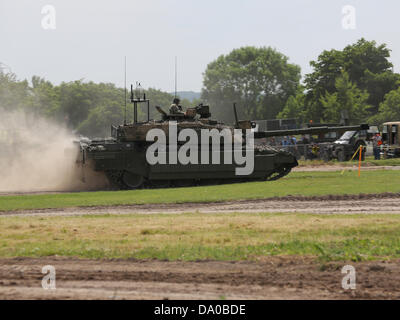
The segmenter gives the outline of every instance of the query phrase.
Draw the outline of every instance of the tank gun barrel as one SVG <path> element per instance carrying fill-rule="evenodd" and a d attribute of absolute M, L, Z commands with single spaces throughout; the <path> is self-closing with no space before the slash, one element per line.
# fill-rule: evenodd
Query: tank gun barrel
<path fill-rule="evenodd" d="M 370 126 L 367 124 L 361 124 L 363 125 L 349 126 L 341 126 L 331 127 L 325 126 L 310 128 L 299 129 L 281 130 L 267 131 L 259 132 L 255 132 L 254 135 L 255 138 L 262 138 L 278 136 L 294 135 L 307 134 L 322 134 L 330 132 L 339 132 L 343 133 L 347 131 L 351 131 L 368 130 Z"/>

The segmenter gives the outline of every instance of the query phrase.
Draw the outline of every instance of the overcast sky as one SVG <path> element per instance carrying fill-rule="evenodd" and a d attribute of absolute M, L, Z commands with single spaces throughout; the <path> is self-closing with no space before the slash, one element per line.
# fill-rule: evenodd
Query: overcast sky
<path fill-rule="evenodd" d="M 309 61 L 315 59 L 325 49 L 340 49 L 362 37 L 382 43 L 386 43 L 392 51 L 391 61 L 395 64 L 395 71 L 400 72 L 400 0 L 394 0 L 220 0 L 80 0 L 0 0 L 0 62 L 7 64 L 20 79 L 29 78 L 33 75 L 39 75 L 55 83 L 83 79 L 98 82 L 112 82 L 123 87 L 124 71 L 124 55 L 128 60 L 128 82 L 140 80 L 144 87 L 153 87 L 167 91 L 174 91 L 174 57 L 178 56 L 179 81 L 178 90 L 200 91 L 202 86 L 202 75 L 208 63 L 220 56 L 242 46 L 271 46 L 288 56 L 291 62 L 300 65 L 303 74 L 310 72 Z M 344 29 L 342 25 L 343 14 L 342 10 L 345 5 L 352 5 L 356 10 L 356 29 Z M 56 29 L 44 29 L 41 24 L 46 15 L 40 12 L 45 5 L 53 5 L 56 11 Z"/>

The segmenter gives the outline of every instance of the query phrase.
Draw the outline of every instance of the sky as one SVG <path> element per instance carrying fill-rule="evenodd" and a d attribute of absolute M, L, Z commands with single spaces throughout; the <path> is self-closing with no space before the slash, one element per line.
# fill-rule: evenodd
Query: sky
<path fill-rule="evenodd" d="M 127 56 L 127 83 L 140 81 L 144 87 L 151 87 L 170 92 L 174 91 L 175 55 L 178 60 L 178 91 L 201 91 L 203 74 L 208 64 L 221 55 L 244 46 L 270 46 L 289 57 L 289 62 L 300 65 L 303 75 L 311 71 L 309 62 L 316 59 L 323 50 L 341 49 L 363 37 L 369 40 L 375 40 L 378 44 L 386 43 L 392 51 L 391 58 L 395 71 L 400 73 L 400 1 L 395 0 L 182 0 L 67 0 L 0 0 L 0 62 L 6 64 L 21 79 L 30 79 L 35 74 L 57 84 L 81 79 L 97 82 L 110 82 L 122 87 L 124 83 L 124 57 Z M 343 28 L 343 20 L 348 13 L 343 14 L 343 7 L 348 5 L 354 8 L 354 29 Z M 54 9 L 54 15 L 45 8 L 49 5 Z"/>

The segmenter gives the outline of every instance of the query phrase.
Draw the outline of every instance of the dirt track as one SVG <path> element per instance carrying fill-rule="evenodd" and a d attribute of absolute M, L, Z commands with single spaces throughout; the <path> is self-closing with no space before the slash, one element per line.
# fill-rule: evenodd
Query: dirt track
<path fill-rule="evenodd" d="M 335 262 L 324 265 L 309 257 L 264 257 L 260 261 L 226 262 L 209 261 L 199 262 L 183 262 L 116 260 L 112 261 L 82 260 L 70 258 L 51 257 L 38 259 L 22 258 L 0 259 L 0 299 L 190 299 L 194 300 L 207 299 L 394 299 L 400 299 L 400 260 L 356 263 Z M 4 212 L 0 212 L 0 217 L 18 215 L 36 216 L 79 215 L 108 213 L 117 214 L 146 213 L 146 214 L 196 212 L 206 213 L 219 212 L 297 212 L 327 214 L 337 213 L 342 214 L 365 213 L 363 214 L 392 213 L 400 214 L 400 194 L 380 194 L 378 195 L 352 195 L 313 197 L 290 197 L 202 204 L 195 203 L 179 204 L 166 204 L 56 209 Z M 344 290 L 341 285 L 344 276 L 340 271 L 345 264 L 352 264 L 357 270 L 357 290 Z M 44 265 L 53 265 L 56 269 L 57 290 L 42 290 L 41 283 L 43 276 L 41 270 Z"/>
<path fill-rule="evenodd" d="M 331 263 L 323 267 L 310 258 L 288 257 L 268 257 L 261 261 L 253 262 L 176 262 L 154 261 L 100 261 L 59 258 L 27 259 L 0 259 L 0 299 L 197 299 L 218 299 L 222 298 L 233 299 L 347 299 L 351 298 L 362 299 L 400 299 L 400 261 L 355 263 L 357 286 L 356 290 L 344 290 L 341 285 L 343 276 L 340 272 L 345 263 Z M 44 265 L 53 265 L 56 269 L 56 291 L 44 290 L 41 286 L 43 275 L 41 271 Z"/>
<path fill-rule="evenodd" d="M 191 299 L 195 300 L 206 299 L 385 299 L 400 299 L 400 261 L 351 263 L 357 270 L 357 289 L 346 291 L 341 286 L 342 277 L 341 268 L 348 263 L 338 262 L 322 265 L 311 258 L 297 257 L 265 257 L 255 262 L 218 262 L 214 261 L 196 262 L 139 261 L 131 260 L 98 261 L 50 257 L 39 259 L 0 259 L 0 299 Z M 173 204 L 92 208 L 76 208 L 57 210 L 9 212 L 1 215 L 66 215 L 107 213 L 124 214 L 136 212 L 146 213 L 165 212 L 173 213 L 188 212 L 230 212 L 235 211 L 254 212 L 263 211 L 280 212 L 351 213 L 361 212 L 368 214 L 385 212 L 400 213 L 398 206 L 400 196 L 396 194 L 308 197 L 288 197 L 277 199 L 252 200 L 209 204 Z M 41 268 L 46 265 L 52 265 L 56 268 L 57 290 L 49 291 L 41 289 Z"/>
<path fill-rule="evenodd" d="M 211 213 L 248 212 L 284 212 L 288 213 L 292 212 L 326 214 L 354 214 L 359 213 L 372 214 L 385 213 L 400 214 L 400 194 L 392 193 L 383 193 L 385 194 L 359 195 L 333 195 L 314 197 L 291 196 L 278 198 L 206 203 L 161 204 L 133 205 L 123 206 L 87 207 L 71 208 L 31 210 L 0 212 L 0 216 L 65 216 L 82 215 L 115 214 L 125 214 L 140 213 L 145 214 L 168 213 L 174 213 L 176 214 L 188 212 Z"/>

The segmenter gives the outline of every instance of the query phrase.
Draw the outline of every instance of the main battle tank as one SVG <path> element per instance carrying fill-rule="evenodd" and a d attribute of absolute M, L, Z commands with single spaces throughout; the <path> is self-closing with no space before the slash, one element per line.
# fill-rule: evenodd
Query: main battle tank
<path fill-rule="evenodd" d="M 234 161 L 230 164 L 223 161 L 226 151 L 221 142 L 225 139 L 220 139 L 221 145 L 202 142 L 200 138 L 202 129 L 214 130 L 214 132 L 230 131 L 232 135 L 232 145 L 237 137 L 233 134 L 240 132 L 244 135 L 242 141 L 246 141 L 246 136 L 254 126 L 250 121 L 238 121 L 235 105 L 234 110 L 236 121 L 236 126 L 229 126 L 211 119 L 211 114 L 208 106 L 202 104 L 194 108 L 188 108 L 185 114 L 168 114 L 159 107 L 155 107 L 161 113 L 161 120 L 150 120 L 150 103 L 144 94 L 134 92 L 131 87 L 131 101 L 134 107 L 133 122 L 111 127 L 111 138 L 105 139 L 81 139 L 79 163 L 82 167 L 89 166 L 96 171 L 104 172 L 112 185 L 119 189 L 134 189 L 146 187 L 157 187 L 206 185 L 252 181 L 276 180 L 288 174 L 292 168 L 298 165 L 296 158 L 288 152 L 264 145 L 260 146 L 254 146 L 254 170 L 246 175 L 237 175 L 237 168 L 243 168 L 243 162 L 240 166 Z M 157 150 L 155 154 L 159 156 L 164 152 L 165 158 L 170 159 L 171 152 L 179 152 L 186 142 L 177 141 L 176 151 L 170 139 L 170 128 L 175 126 L 177 133 L 185 129 L 193 129 L 199 138 L 198 147 L 197 163 L 182 164 L 178 162 L 162 163 L 149 163 L 147 153 L 155 141 L 147 141 L 147 136 L 150 130 L 158 128 L 158 133 L 164 132 L 166 139 L 165 147 Z M 143 104 L 147 105 L 147 122 L 138 122 L 138 107 Z M 239 151 L 242 155 L 249 151 L 243 142 Z M 203 155 L 210 158 L 207 165 L 203 161 Z M 210 157 L 216 157 L 220 162 L 214 162 Z"/>

